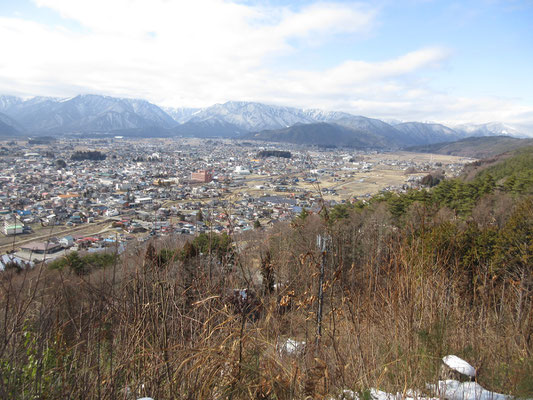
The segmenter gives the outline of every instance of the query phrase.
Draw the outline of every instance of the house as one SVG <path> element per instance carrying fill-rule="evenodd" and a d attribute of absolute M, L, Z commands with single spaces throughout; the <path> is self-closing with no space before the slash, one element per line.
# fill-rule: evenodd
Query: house
<path fill-rule="evenodd" d="M 68 248 L 74 245 L 74 240 L 73 236 L 69 235 L 64 237 L 59 240 L 59 244 L 64 248 Z"/>
<path fill-rule="evenodd" d="M 56 252 L 62 249 L 61 245 L 59 243 L 47 242 L 36 242 L 38 241 L 25 244 L 20 246 L 23 251 L 39 254 L 51 254 Z"/>

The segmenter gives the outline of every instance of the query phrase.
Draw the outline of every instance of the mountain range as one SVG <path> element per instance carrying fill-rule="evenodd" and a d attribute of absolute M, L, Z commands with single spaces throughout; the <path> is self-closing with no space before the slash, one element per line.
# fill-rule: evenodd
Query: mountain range
<path fill-rule="evenodd" d="M 232 101 L 203 108 L 162 108 L 147 101 L 138 99 L 128 99 L 97 95 L 79 95 L 71 98 L 63 99 L 48 97 L 37 97 L 26 99 L 13 96 L 0 96 L 0 135 L 5 136 L 52 134 L 101 134 L 146 137 L 220 137 L 283 142 L 313 145 L 340 146 L 363 148 L 396 148 L 454 141 L 473 136 L 528 136 L 516 128 L 500 123 L 448 127 L 440 124 L 419 122 L 389 123 L 376 119 L 339 112 L 276 106 L 253 102 Z"/>

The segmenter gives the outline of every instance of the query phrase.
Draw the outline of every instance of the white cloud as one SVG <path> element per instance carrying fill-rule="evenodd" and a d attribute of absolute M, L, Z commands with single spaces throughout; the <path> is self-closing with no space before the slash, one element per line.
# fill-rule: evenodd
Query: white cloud
<path fill-rule="evenodd" d="M 375 10 L 364 9 L 363 7 L 355 5 L 348 7 L 344 4 L 339 4 L 331 3 L 329 4 L 315 4 L 308 7 L 302 12 L 285 12 L 279 25 L 273 30 L 282 37 L 305 37 L 313 34 L 328 35 L 339 33 L 353 33 L 362 32 L 372 26 L 376 14 Z"/>
<path fill-rule="evenodd" d="M 349 35 L 360 39 L 373 32 L 379 16 L 377 10 L 354 3 L 315 3 L 297 10 L 286 8 L 272 8 L 233 3 L 225 0 L 90 0 L 34 0 L 38 6 L 52 9 L 81 25 L 82 29 L 74 31 L 18 18 L 0 17 L 0 36 L 2 40 L 2 56 L 0 60 L 0 92 L 27 95 L 71 96 L 80 93 L 100 93 L 118 96 L 145 98 L 160 105 L 189 106 L 205 106 L 228 100 L 251 100 L 296 106 L 335 109 L 376 117 L 449 121 L 468 119 L 478 122 L 505 118 L 527 123 L 533 109 L 526 107 L 517 107 L 513 102 L 494 99 L 464 99 L 437 92 L 424 80 L 425 71 L 439 69 L 452 56 L 448 49 L 437 47 L 422 48 L 396 57 L 375 62 L 347 59 L 332 67 L 318 70 L 307 67 L 289 70 L 278 64 L 275 72 L 266 66 L 288 54 L 297 54 L 301 47 L 313 47 L 339 35 Z"/>
<path fill-rule="evenodd" d="M 329 34 L 358 32 L 368 30 L 374 18 L 374 12 L 352 4 L 314 4 L 297 12 L 286 9 L 272 9 L 236 4 L 221 0 L 174 1 L 154 0 L 149 2 L 134 0 L 35 0 L 38 6 L 51 8 L 66 18 L 76 21 L 85 28 L 80 34 L 20 19 L 0 18 L 0 35 L 8 45 L 3 51 L 4 62 L 0 65 L 0 90 L 10 89 L 10 82 L 19 81 L 18 87 L 34 90 L 43 87 L 37 94 L 49 89 L 49 82 L 62 82 L 62 89 L 72 85 L 73 89 L 129 96 L 145 96 L 154 101 L 170 103 L 181 100 L 194 105 L 206 104 L 223 99 L 243 81 L 263 78 L 261 67 L 267 57 L 291 51 L 289 40 L 295 38 L 323 38 Z"/>

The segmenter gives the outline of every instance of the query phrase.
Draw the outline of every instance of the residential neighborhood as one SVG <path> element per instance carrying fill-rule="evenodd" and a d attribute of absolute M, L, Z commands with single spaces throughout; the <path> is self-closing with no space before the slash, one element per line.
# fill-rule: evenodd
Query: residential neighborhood
<path fill-rule="evenodd" d="M 176 235 L 194 235 L 204 232 L 235 234 L 258 228 L 265 229 L 281 221 L 290 221 L 304 209 L 310 212 L 319 212 L 322 206 L 367 199 L 379 191 L 403 191 L 419 186 L 422 177 L 434 171 L 450 176 L 457 174 L 465 163 L 473 160 L 458 157 L 434 156 L 411 153 L 381 153 L 365 151 L 283 145 L 220 139 L 127 139 L 115 137 L 111 138 L 18 140 L 2 142 L 0 149 L 0 212 L 1 224 L 0 251 L 25 262 L 50 261 L 72 250 L 96 251 L 121 250 L 128 243 L 143 242 L 153 237 Z M 261 156 L 263 150 L 280 150 L 289 150 L 290 157 Z"/>

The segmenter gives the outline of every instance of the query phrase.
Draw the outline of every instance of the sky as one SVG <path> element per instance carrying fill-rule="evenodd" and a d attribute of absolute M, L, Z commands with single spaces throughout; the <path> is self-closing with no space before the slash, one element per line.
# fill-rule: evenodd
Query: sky
<path fill-rule="evenodd" d="M 296 107 L 343 111 L 375 118 L 440 122 L 449 124 L 503 122 L 533 129 L 533 0 L 377 0 L 371 1 L 226 0 L 0 0 L 0 95 L 69 97 L 87 93 L 145 99 L 163 107 L 203 107 L 232 100 L 252 101 Z"/>

